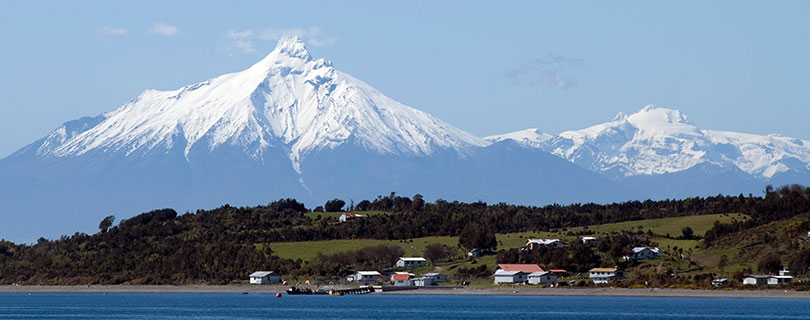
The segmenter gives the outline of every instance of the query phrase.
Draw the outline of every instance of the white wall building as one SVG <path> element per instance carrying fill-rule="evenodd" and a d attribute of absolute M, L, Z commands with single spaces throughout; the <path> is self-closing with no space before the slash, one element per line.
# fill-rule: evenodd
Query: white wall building
<path fill-rule="evenodd" d="M 637 260 L 644 260 L 655 259 L 660 257 L 660 249 L 653 247 L 654 248 L 646 247 L 634 247 L 631 254 L 630 259 Z"/>
<path fill-rule="evenodd" d="M 351 280 L 350 281 L 365 283 L 375 282 L 379 282 L 382 276 L 379 272 L 375 271 L 358 271 L 354 276 L 350 278 Z"/>
<path fill-rule="evenodd" d="M 528 283 L 531 284 L 553 284 L 557 282 L 557 275 L 553 274 L 549 272 L 534 272 L 527 275 Z"/>
<path fill-rule="evenodd" d="M 520 271 L 506 271 L 502 269 L 498 269 L 494 274 L 494 284 L 508 283 L 512 284 L 519 283 L 526 283 L 528 274 L 524 272 Z"/>
<path fill-rule="evenodd" d="M 624 271 L 616 268 L 594 268 L 589 271 L 589 278 L 596 284 L 601 284 L 608 283 L 612 281 L 619 280 L 624 278 Z"/>
<path fill-rule="evenodd" d="M 345 212 L 341 214 L 338 219 L 340 222 L 344 222 L 353 220 L 365 217 L 362 215 L 354 213 L 349 213 Z"/>
<path fill-rule="evenodd" d="M 270 284 L 281 283 L 281 276 L 272 271 L 257 271 L 249 275 L 250 280 L 250 284 Z"/>
<path fill-rule="evenodd" d="M 746 275 L 743 279 L 743 284 L 750 285 L 780 285 L 792 283 L 793 278 L 788 270 L 781 270 L 778 275 Z"/>
<path fill-rule="evenodd" d="M 443 282 L 447 282 L 447 278 L 445 275 L 438 273 L 427 273 L 423 274 L 423 277 L 428 278 L 429 278 L 435 283 Z"/>
<path fill-rule="evenodd" d="M 560 248 L 563 246 L 562 242 L 558 239 L 528 239 L 526 245 L 528 247 L 531 249 L 535 249 L 538 246 L 544 246 L 550 248 Z"/>
<path fill-rule="evenodd" d="M 400 257 L 397 261 L 395 265 L 397 266 L 395 267 L 412 268 L 418 267 L 422 266 L 425 266 L 427 263 L 425 258 L 417 257 Z"/>

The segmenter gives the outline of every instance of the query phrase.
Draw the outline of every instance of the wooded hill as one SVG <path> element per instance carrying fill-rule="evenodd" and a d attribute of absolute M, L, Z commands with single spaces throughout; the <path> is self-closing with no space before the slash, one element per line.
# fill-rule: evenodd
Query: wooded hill
<path fill-rule="evenodd" d="M 100 232 L 92 235 L 78 233 L 55 240 L 41 239 L 33 246 L 0 241 L 0 283 L 41 284 L 148 284 L 227 283 L 243 279 L 254 270 L 273 270 L 286 275 L 315 275 L 338 278 L 354 268 L 391 265 L 402 249 L 389 247 L 366 248 L 338 255 L 322 256 L 319 262 L 284 259 L 274 255 L 268 244 L 283 242 L 342 239 L 380 239 L 401 240 L 432 236 L 457 236 L 462 250 L 475 247 L 492 252 L 503 249 L 498 256 L 509 257 L 508 248 L 499 248 L 494 234 L 524 232 L 559 231 L 607 223 L 710 214 L 739 213 L 751 218 L 744 221 L 716 225 L 707 232 L 702 244 L 707 248 L 718 248 L 747 232 L 772 225 L 776 234 L 781 234 L 780 222 L 785 221 L 795 233 L 806 232 L 809 226 L 802 214 L 810 214 L 810 188 L 793 185 L 777 189 L 767 188 L 764 197 L 737 195 L 657 201 L 635 201 L 605 205 L 591 204 L 553 205 L 538 207 L 498 204 L 449 202 L 440 200 L 432 203 L 423 201 L 420 194 L 408 199 L 394 194 L 349 206 L 354 212 L 373 211 L 378 213 L 340 224 L 333 218 L 312 212 L 295 200 L 283 199 L 264 206 L 239 208 L 228 206 L 179 215 L 172 209 L 155 210 L 122 221 L 116 226 L 102 223 Z M 777 249 L 762 249 L 759 254 L 787 254 L 799 245 L 771 245 L 773 241 L 797 242 L 777 235 L 772 238 L 758 238 L 757 245 L 770 246 Z M 729 249 L 730 259 L 751 259 Z M 597 261 L 590 253 L 579 251 L 580 256 Z M 587 268 L 587 262 L 577 262 L 577 268 Z"/>

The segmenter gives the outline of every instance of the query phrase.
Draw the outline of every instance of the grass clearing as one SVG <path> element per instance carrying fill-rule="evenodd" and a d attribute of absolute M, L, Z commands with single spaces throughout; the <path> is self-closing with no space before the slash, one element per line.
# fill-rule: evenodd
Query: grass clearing
<path fill-rule="evenodd" d="M 588 230 L 600 233 L 607 233 L 623 231 L 637 231 L 640 227 L 643 231 L 652 230 L 652 232 L 661 235 L 669 234 L 673 237 L 681 236 L 683 228 L 688 226 L 693 230 L 695 235 L 701 236 L 705 235 L 706 231 L 712 228 L 715 221 L 723 223 L 730 223 L 733 221 L 745 221 L 751 218 L 746 215 L 735 213 L 729 214 L 718 214 L 691 216 L 677 217 L 631 221 L 616 223 L 588 226 Z M 575 227 L 569 229 L 574 232 L 582 231 L 585 227 Z"/>

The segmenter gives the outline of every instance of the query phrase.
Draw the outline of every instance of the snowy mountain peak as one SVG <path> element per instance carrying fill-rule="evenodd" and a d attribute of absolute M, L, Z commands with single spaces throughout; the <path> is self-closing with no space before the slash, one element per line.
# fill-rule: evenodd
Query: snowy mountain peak
<path fill-rule="evenodd" d="M 536 128 L 532 128 L 528 129 L 505 134 L 489 136 L 483 139 L 495 143 L 507 140 L 517 141 L 516 142 L 534 147 L 539 147 L 543 143 L 553 138 L 552 135 L 542 132 Z"/>
<path fill-rule="evenodd" d="M 299 38 L 294 36 L 287 37 L 283 37 L 278 41 L 275 49 L 270 53 L 276 52 L 290 57 L 302 59 L 308 61 L 312 58 L 306 47 L 305 43 Z"/>
<path fill-rule="evenodd" d="M 531 129 L 484 138 L 494 142 L 509 139 L 539 148 L 597 172 L 616 178 L 644 175 L 654 175 L 679 172 L 689 169 L 699 164 L 706 164 L 719 167 L 738 169 L 761 179 L 769 179 L 780 173 L 792 170 L 801 172 L 810 170 L 810 142 L 778 135 L 764 136 L 720 131 L 700 130 L 682 111 L 649 105 L 630 115 L 620 113 L 611 121 L 579 130 L 567 131 L 548 139 L 537 139 L 529 144 Z"/>
<path fill-rule="evenodd" d="M 209 80 L 170 91 L 146 90 L 136 99 L 104 115 L 97 122 L 77 130 L 58 129 L 38 150 L 37 155 L 62 157 L 82 155 L 94 150 L 106 153 L 120 153 L 125 156 L 140 155 L 155 151 L 168 153 L 180 149 L 188 162 L 195 150 L 209 153 L 223 147 L 239 150 L 260 163 L 266 153 L 285 153 L 296 171 L 301 172 L 300 164 L 307 154 L 349 143 L 382 154 L 428 155 L 439 149 L 448 149 L 463 153 L 472 147 L 487 146 L 487 142 L 425 113 L 394 101 L 367 84 L 335 69 L 326 59 L 313 60 L 302 41 L 294 36 L 279 40 L 277 47 L 260 61 L 244 71 L 223 75 Z"/>
<path fill-rule="evenodd" d="M 680 111 L 666 108 L 662 108 L 651 105 L 647 105 L 638 112 L 627 117 L 628 120 L 634 123 L 641 124 L 655 124 L 659 125 L 674 124 L 680 124 L 695 125 Z"/>

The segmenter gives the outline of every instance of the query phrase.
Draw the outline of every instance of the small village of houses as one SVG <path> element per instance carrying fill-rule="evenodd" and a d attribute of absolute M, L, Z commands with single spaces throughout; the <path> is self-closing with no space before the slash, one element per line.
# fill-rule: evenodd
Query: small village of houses
<path fill-rule="evenodd" d="M 428 261 L 422 257 L 400 257 L 396 262 L 393 268 L 382 272 L 374 270 L 360 270 L 344 279 L 346 284 L 357 284 L 362 285 L 381 284 L 392 290 L 408 288 L 412 289 L 435 286 L 449 281 L 447 276 L 436 272 L 425 273 L 419 276 L 409 271 L 413 269 L 426 266 Z M 568 271 L 560 269 L 545 270 L 536 264 L 504 264 L 496 265 L 492 275 L 494 285 L 535 285 L 556 286 L 561 279 L 569 276 Z M 791 283 L 793 278 L 788 270 L 781 270 L 778 275 L 749 274 L 740 280 L 746 285 L 782 285 Z M 598 285 L 611 283 L 623 280 L 625 276 L 625 271 L 617 267 L 600 267 L 589 270 L 587 277 L 592 283 Z M 272 271 L 257 271 L 250 275 L 250 284 L 287 284 L 280 275 Z M 661 257 L 661 251 L 654 247 L 634 247 L 630 256 L 625 256 L 624 260 L 653 260 Z M 525 249 L 533 249 L 540 245 L 549 248 L 561 248 L 565 245 L 558 239 L 528 239 L 525 245 Z M 713 286 L 728 286 L 728 278 L 717 278 L 712 281 Z M 592 245 L 598 240 L 594 237 L 579 237 L 583 244 Z M 468 258 L 473 259 L 481 256 L 481 250 L 473 249 L 467 253 Z M 358 217 L 346 215 L 340 219 L 354 219 Z M 458 284 L 468 284 L 460 280 Z"/>

